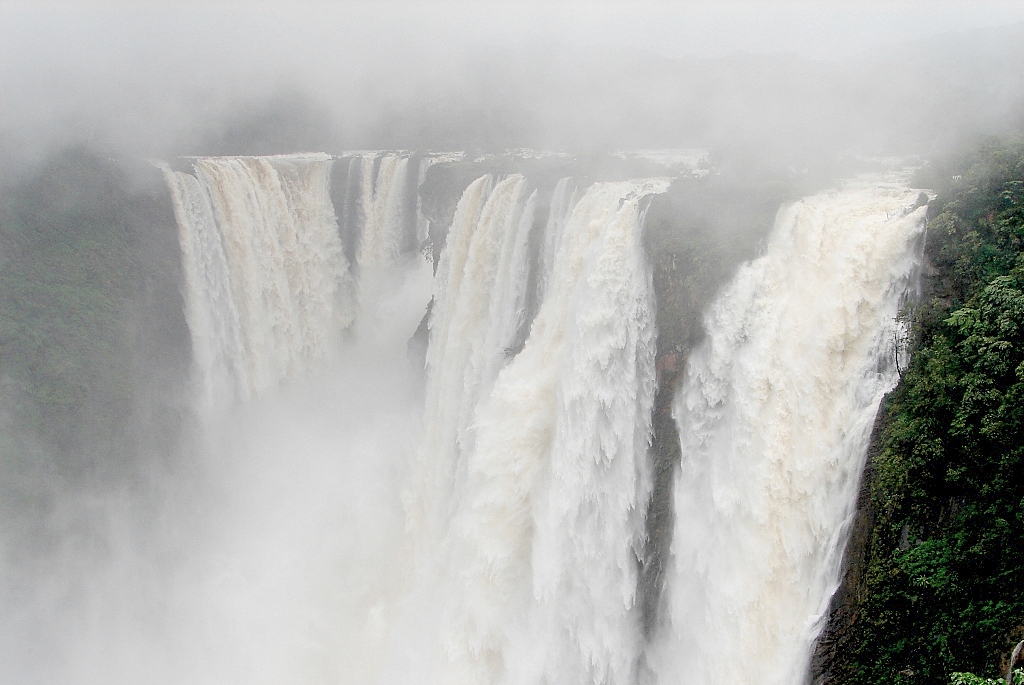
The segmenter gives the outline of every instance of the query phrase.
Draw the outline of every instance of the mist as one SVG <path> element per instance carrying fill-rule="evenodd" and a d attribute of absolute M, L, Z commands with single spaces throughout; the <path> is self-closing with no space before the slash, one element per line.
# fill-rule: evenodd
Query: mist
<path fill-rule="evenodd" d="M 793 388 L 834 387 L 844 415 L 821 429 L 842 466 L 815 479 L 843 496 L 800 564 L 817 569 L 808 606 L 822 614 L 834 587 L 872 420 L 896 377 L 888 362 L 896 312 L 915 288 L 925 205 L 933 188 L 914 185 L 912 172 L 986 138 L 1024 133 L 1024 9 L 1014 2 L 674 3 L 168 3 L 4 3 L 0 10 L 0 679 L 13 683 L 670 683 L 708 672 L 697 647 L 677 650 L 678 615 L 717 598 L 672 555 L 677 511 L 693 517 L 723 566 L 745 552 L 728 546 L 730 526 L 695 508 L 715 478 L 697 470 L 687 486 L 677 485 L 681 452 L 714 451 L 684 432 L 734 420 L 716 385 L 736 384 L 737 422 L 757 423 L 757 394 L 715 366 L 746 358 L 735 339 L 775 326 L 752 305 L 730 320 L 729 299 L 755 301 L 761 273 L 804 258 L 785 252 L 839 225 L 889 236 L 868 277 L 835 267 L 821 300 L 867 313 L 849 347 L 859 354 L 846 377 L 800 368 Z M 766 669 L 779 685 L 802 683 L 820 621 L 809 628 L 780 628 L 794 643 L 764 651 L 796 655 Z M 784 297 L 795 326 L 819 313 L 799 283 Z M 745 519 L 739 545 L 767 545 Z M 777 368 L 794 369 L 796 353 L 781 350 Z M 785 279 L 764 277 L 764 289 L 786 290 Z"/>
<path fill-rule="evenodd" d="M 972 137 L 1019 129 L 1022 13 L 1011 3 L 862 3 L 840 4 L 641 4 L 633 8 L 608 3 L 508 4 L 356 3 L 235 6 L 231 3 L 5 5 L 2 89 L 18 96 L 4 98 L 4 147 L 34 156 L 70 140 L 95 142 L 130 154 L 155 155 L 292 151 L 299 149 L 433 148 L 498 150 L 515 147 L 576 151 L 637 147 L 777 146 L 825 154 L 848 149 L 867 154 L 931 154 Z M 292 137 L 260 135 L 261 126 L 292 129 Z"/>

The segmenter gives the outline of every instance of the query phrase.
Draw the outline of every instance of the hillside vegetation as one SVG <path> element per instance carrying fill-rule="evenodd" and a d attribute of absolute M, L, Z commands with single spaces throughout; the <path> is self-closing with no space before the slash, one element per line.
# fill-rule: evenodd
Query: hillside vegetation
<path fill-rule="evenodd" d="M 1009 651 L 1024 635 L 1024 358 L 1024 143 L 989 142 L 972 154 L 924 169 L 918 185 L 935 188 L 939 196 L 930 205 L 926 256 L 929 267 L 920 304 L 908 314 L 913 330 L 913 360 L 883 410 L 879 443 L 869 475 L 870 504 L 874 517 L 859 594 L 843 652 L 829 677 L 844 683 L 940 684 L 965 671 L 988 677 L 1004 674 Z"/>
<path fill-rule="evenodd" d="M 4 524 L 0 563 L 27 564 L 32 557 L 28 550 L 57 549 L 69 539 L 101 539 L 88 532 L 92 519 L 70 503 L 126 488 L 145 488 L 152 471 L 173 458 L 183 417 L 184 380 L 190 353 L 180 299 L 176 231 L 170 202 L 158 171 L 146 163 L 117 161 L 78 146 L 56 153 L 37 168 L 0 184 L 0 517 Z"/>

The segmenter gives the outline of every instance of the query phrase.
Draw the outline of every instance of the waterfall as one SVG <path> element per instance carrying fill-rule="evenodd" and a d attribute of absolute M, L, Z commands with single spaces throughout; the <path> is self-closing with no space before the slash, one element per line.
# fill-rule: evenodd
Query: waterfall
<path fill-rule="evenodd" d="M 195 161 L 196 176 L 164 169 L 172 194 L 184 262 L 187 316 L 203 395 L 209 405 L 261 394 L 294 373 L 307 370 L 330 350 L 339 333 L 352 323 L 352 286 L 329 193 L 330 157 L 309 155 L 266 158 L 200 158 Z"/>
<path fill-rule="evenodd" d="M 411 335 L 429 298 L 430 268 L 420 255 L 409 255 L 410 220 L 407 195 L 408 155 L 367 154 L 349 158 L 344 194 L 340 199 L 341 226 L 330 197 L 330 177 L 333 161 L 328 155 L 198 158 L 194 162 L 195 175 L 162 168 L 171 191 L 183 257 L 187 320 L 192 336 L 197 375 L 206 406 L 225 406 L 235 400 L 261 395 L 294 375 L 308 372 L 337 351 L 346 331 L 356 324 L 363 339 L 372 346 Z M 354 266 L 351 270 L 342 236 L 358 237 Z"/>
<path fill-rule="evenodd" d="M 682 461 L 675 487 L 675 528 L 672 550 L 674 568 L 668 573 L 669 626 L 652 654 L 662 683 L 762 683 L 766 685 L 797 685 L 805 676 L 811 651 L 838 580 L 841 560 L 873 421 L 883 395 L 897 383 L 894 343 L 897 313 L 918 264 L 915 248 L 923 231 L 924 209 L 909 211 L 916 195 L 897 183 L 864 182 L 791 204 L 780 211 L 765 255 L 743 267 L 706 316 L 707 340 L 691 356 L 673 407 L 682 445 Z"/>
<path fill-rule="evenodd" d="M 642 628 L 639 570 L 652 482 L 649 457 L 655 389 L 655 305 L 652 277 L 641 240 L 648 197 L 668 190 L 668 179 L 592 183 L 585 190 L 568 177 L 541 189 L 525 175 L 482 176 L 468 185 L 458 200 L 435 273 L 418 249 L 426 229 L 419 194 L 430 160 L 376 151 L 343 157 L 197 158 L 193 175 L 164 168 L 179 228 L 187 314 L 203 408 L 260 401 L 223 424 L 219 439 L 256 495 L 243 496 L 234 520 L 242 530 L 243 570 L 210 577 L 257 578 L 200 592 L 224 614 L 273 602 L 273 613 L 260 614 L 258 637 L 241 621 L 223 644 L 244 644 L 251 660 L 273 644 L 277 663 L 265 678 L 312 672 L 353 673 L 358 682 L 506 685 L 631 685 L 638 682 L 799 684 L 834 590 L 872 423 L 882 396 L 896 384 L 896 315 L 916 272 L 924 210 L 909 211 L 915 195 L 895 181 L 862 181 L 782 207 L 763 256 L 743 266 L 706 313 L 707 340 L 691 354 L 673 406 L 683 451 L 674 490 L 675 522 L 661 623 L 649 639 Z M 424 372 L 410 369 L 404 350 L 432 298 Z M 293 555 L 268 549 L 251 520 L 267 520 L 274 540 Z M 330 195 L 332 163 L 338 166 L 334 204 Z M 299 443 L 302 459 L 279 461 Z M 264 501 L 284 493 L 272 513 Z"/>
<path fill-rule="evenodd" d="M 574 204 L 576 188 L 571 177 L 564 177 L 557 182 L 551 199 L 548 217 L 545 229 L 543 247 L 541 254 L 540 274 L 538 290 L 541 298 L 547 288 L 547 284 L 553 271 L 558 242 Z"/>
<path fill-rule="evenodd" d="M 636 560 L 650 485 L 646 458 L 654 387 L 654 333 L 651 279 L 641 244 L 642 198 L 667 188 L 665 180 L 594 184 L 572 210 L 553 251 L 549 287 L 521 352 L 511 358 L 509 346 L 522 322 L 525 245 L 532 221 L 533 194 L 527 197 L 523 177 L 512 176 L 495 185 L 486 176 L 469 185 L 460 202 L 438 270 L 428 360 L 427 435 L 419 456 L 420 473 L 410 498 L 416 540 L 432 540 L 444 587 L 441 626 L 442 653 L 436 683 L 630 683 L 636 675 L 640 650 Z M 560 227 L 556 217 L 546 225 Z"/>
<path fill-rule="evenodd" d="M 422 196 L 417 192 L 416 205 L 416 238 L 418 246 L 422 246 L 429 238 L 429 222 L 423 213 L 422 202 Z M 417 182 L 416 186 L 417 190 L 424 184 L 428 170 L 431 166 L 439 161 L 436 157 L 427 157 L 420 158 L 419 162 Z"/>
<path fill-rule="evenodd" d="M 417 229 L 416 201 L 408 193 L 419 185 L 410 186 L 410 158 L 407 154 L 387 153 L 368 153 L 361 156 L 360 178 L 361 186 L 360 196 L 362 225 L 359 233 L 357 266 L 358 272 L 358 294 L 357 335 L 369 346 L 403 347 L 419 322 L 416 312 L 422 312 L 430 298 L 432 270 L 418 248 L 415 233 Z"/>
<path fill-rule="evenodd" d="M 243 683 L 374 681 L 382 666 L 381 603 L 400 588 L 403 511 L 398 483 L 420 436 L 422 373 L 412 369 L 405 347 L 426 311 L 431 294 L 432 266 L 411 244 L 408 157 L 389 153 L 332 158 L 322 155 L 257 158 L 196 158 L 191 174 L 163 168 L 175 205 L 183 263 L 185 307 L 194 347 L 194 376 L 200 388 L 225 388 L 217 403 L 197 396 L 194 472 L 185 476 L 187 496 L 169 506 L 167 518 L 189 528 L 188 548 L 180 553 L 157 651 L 172 656 L 163 681 Z M 338 171 L 332 206 L 331 171 Z"/>
<path fill-rule="evenodd" d="M 364 222 L 360 243 L 358 262 L 360 269 L 376 269 L 393 264 L 401 253 L 406 230 L 405 205 L 405 189 L 409 163 L 409 157 L 395 154 L 386 154 L 379 157 L 369 156 L 363 157 L 362 180 L 363 186 L 361 194 Z M 372 172 L 375 164 L 379 166 L 376 175 Z"/>
<path fill-rule="evenodd" d="M 423 470 L 414 476 L 415 487 L 409 494 L 416 529 L 424 531 L 423 540 L 439 541 L 446 531 L 464 475 L 465 455 L 472 451 L 476 405 L 489 389 L 517 333 L 525 302 L 526 241 L 533 222 L 534 194 L 526 195 L 526 179 L 516 174 L 495 185 L 489 175 L 472 182 L 460 199 L 436 275 L 427 362 L 426 414 L 429 418 L 419 464 Z"/>
<path fill-rule="evenodd" d="M 640 619 L 637 600 L 637 557 L 651 483 L 647 460 L 654 392 L 654 315 L 651 276 L 641 242 L 643 197 L 666 190 L 668 181 L 657 179 L 639 182 L 593 184 L 576 205 L 557 243 L 548 290 L 523 351 L 501 372 L 491 399 L 481 410 L 479 449 L 470 467 L 474 520 L 460 522 L 460 532 L 474 551 L 473 579 L 482 584 L 499 579 L 512 584 L 523 575 L 523 552 L 529 549 L 529 583 L 512 595 L 510 624 L 518 612 L 514 600 L 532 600 L 521 632 L 511 634 L 506 666 L 512 683 L 634 683 L 640 650 Z M 499 615 L 488 627 L 499 636 L 506 624 Z M 476 605 L 477 616 L 493 616 L 492 611 Z M 474 625 L 488 625 L 474 616 Z"/>

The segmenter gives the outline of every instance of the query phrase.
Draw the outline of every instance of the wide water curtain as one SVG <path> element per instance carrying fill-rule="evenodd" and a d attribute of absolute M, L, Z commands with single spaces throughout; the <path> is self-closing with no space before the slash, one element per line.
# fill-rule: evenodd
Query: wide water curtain
<path fill-rule="evenodd" d="M 352 283 L 329 193 L 330 157 L 310 155 L 268 158 L 202 158 L 195 160 L 195 175 L 164 169 L 172 192 L 184 264 L 187 314 L 202 393 L 209 403 L 219 404 L 259 394 L 273 387 L 293 373 L 304 371 L 331 350 L 340 332 L 353 322 Z"/>
<path fill-rule="evenodd" d="M 461 199 L 439 268 L 428 358 L 427 439 L 420 456 L 419 491 L 410 493 L 412 522 L 434 538 L 448 592 L 442 623 L 442 682 L 494 682 L 627 683 L 635 678 L 640 647 L 636 597 L 636 560 L 649 488 L 646 460 L 654 382 L 654 336 L 651 282 L 640 239 L 642 197 L 664 189 L 665 182 L 595 183 L 574 208 L 558 240 L 540 242 L 557 244 L 543 302 L 521 351 L 510 348 L 524 322 L 526 246 L 534 205 L 521 177 L 512 176 L 491 187 L 489 177 L 472 183 Z M 552 212 L 564 213 L 566 208 L 553 203 Z M 567 196 L 565 182 L 555 196 Z M 559 220 L 546 222 L 560 231 Z"/>
<path fill-rule="evenodd" d="M 663 683 L 795 685 L 805 677 L 813 644 L 839 576 L 839 566 L 873 421 L 882 397 L 897 381 L 893 344 L 897 313 L 918 264 L 915 246 L 922 232 L 924 209 L 909 212 L 915 194 L 898 185 L 867 183 L 798 201 L 780 211 L 766 255 L 743 267 L 706 316 L 707 340 L 692 356 L 674 407 L 682 445 L 682 462 L 675 489 L 674 569 L 669 575 L 669 624 L 654 657 Z"/>
<path fill-rule="evenodd" d="M 668 179 L 594 183 L 584 191 L 569 178 L 538 188 L 524 175 L 481 176 L 461 192 L 434 271 L 420 250 L 444 232 L 427 225 L 419 192 L 433 158 L 384 151 L 342 157 L 332 186 L 332 159 L 326 155 L 198 158 L 191 174 L 164 169 L 177 217 L 200 410 L 211 430 L 251 411 L 270 420 L 240 423 L 304 456 L 283 464 L 273 448 L 263 461 L 240 457 L 237 463 L 310 479 L 291 491 L 310 506 L 284 499 L 267 521 L 297 540 L 317 515 L 329 525 L 280 568 L 304 570 L 280 587 L 305 593 L 304 578 L 322 578 L 338 608 L 322 626 L 284 599 L 275 608 L 298 628 L 265 643 L 339 640 L 328 649 L 285 651 L 299 663 L 323 663 L 368 682 L 461 685 L 800 684 L 834 589 L 873 421 L 883 395 L 896 384 L 897 314 L 916 275 L 924 209 L 910 210 L 916 195 L 895 181 L 862 181 L 782 207 L 763 256 L 743 266 L 705 314 L 706 339 L 690 355 L 673 406 L 682 453 L 674 489 L 674 530 L 659 619 L 645 639 L 638 581 L 652 486 L 648 450 L 652 436 L 656 340 L 653 281 L 641 238 L 647 197 L 667 190 Z M 413 370 L 406 344 L 422 342 L 421 324 L 431 296 L 425 364 Z M 253 544 L 256 576 L 276 565 L 258 554 L 282 555 L 290 543 L 266 544 Z M 335 496 L 346 487 L 377 493 L 375 504 Z M 223 445 L 246 444 L 246 431 L 225 430 Z M 336 408 L 307 411 L 307 393 Z M 262 497 L 241 521 L 266 513 Z M 260 476 L 276 493 L 288 482 Z M 303 410 L 275 414 L 290 401 Z M 334 472 L 342 454 L 351 470 Z"/>

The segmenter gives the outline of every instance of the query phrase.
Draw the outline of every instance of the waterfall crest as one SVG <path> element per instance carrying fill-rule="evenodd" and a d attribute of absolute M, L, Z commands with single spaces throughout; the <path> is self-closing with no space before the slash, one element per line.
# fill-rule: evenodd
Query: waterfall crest
<path fill-rule="evenodd" d="M 882 398 L 898 381 L 893 344 L 898 310 L 917 267 L 915 246 L 923 231 L 924 208 L 909 212 L 916 195 L 899 184 L 865 182 L 796 202 L 780 210 L 765 255 L 742 268 L 706 315 L 707 341 L 693 353 L 673 408 L 682 444 L 682 462 L 675 486 L 675 528 L 672 550 L 674 568 L 668 573 L 669 625 L 654 654 L 662 682 L 715 684 L 753 681 L 770 685 L 791 685 L 804 679 L 813 643 L 838 581 L 840 563 L 873 421 Z"/>

